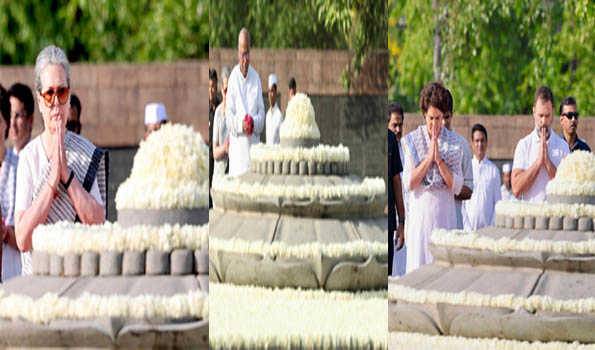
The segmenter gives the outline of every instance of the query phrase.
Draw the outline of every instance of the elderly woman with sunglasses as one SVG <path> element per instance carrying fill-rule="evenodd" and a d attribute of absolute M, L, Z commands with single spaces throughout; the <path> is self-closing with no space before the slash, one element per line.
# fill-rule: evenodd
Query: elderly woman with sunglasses
<path fill-rule="evenodd" d="M 15 228 L 18 246 L 22 253 L 22 274 L 32 274 L 31 255 L 33 230 L 39 225 L 54 223 L 60 221 L 81 222 L 87 224 L 99 224 L 105 221 L 105 196 L 100 192 L 98 178 L 104 183 L 105 175 L 99 170 L 104 168 L 104 152 L 82 137 L 66 130 L 66 125 L 70 104 L 70 66 L 65 54 L 59 47 L 49 46 L 41 51 L 36 59 L 35 72 L 35 87 L 37 100 L 44 124 L 44 131 L 26 146 L 21 154 L 17 172 L 15 207 Z"/>

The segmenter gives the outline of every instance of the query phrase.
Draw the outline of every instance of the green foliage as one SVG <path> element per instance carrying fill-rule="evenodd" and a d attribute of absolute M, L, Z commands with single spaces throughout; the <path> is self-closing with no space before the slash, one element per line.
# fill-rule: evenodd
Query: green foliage
<path fill-rule="evenodd" d="M 380 48 L 386 48 L 387 4 L 384 0 L 306 0 L 284 1 L 248 0 L 231 0 L 225 1 L 209 0 L 210 22 L 209 47 L 235 47 L 237 43 L 237 35 L 242 27 L 246 27 L 250 32 L 253 47 L 280 49 L 285 48 L 348 49 L 354 53 L 350 67 L 345 68 L 342 79 L 347 89 L 351 80 L 359 71 L 367 52 Z"/>
<path fill-rule="evenodd" d="M 574 96 L 577 100 L 582 115 L 595 115 L 595 102 L 591 99 L 595 85 L 595 58 L 592 53 L 595 48 L 595 4 L 587 0 L 572 1 L 514 0 L 489 1 L 469 0 L 464 2 L 442 1 L 439 16 L 442 39 L 442 67 L 441 80 L 451 89 L 455 102 L 455 112 L 463 114 L 511 114 L 530 113 L 535 90 L 542 85 L 548 85 L 553 91 L 558 105 L 565 96 Z M 390 72 L 391 98 L 403 101 L 408 111 L 417 111 L 415 103 L 422 87 L 433 79 L 432 67 L 434 14 L 430 0 L 420 1 L 391 1 L 390 8 L 391 24 L 405 21 L 406 25 L 391 27 L 389 31 L 389 46 L 393 45 L 400 50 L 391 50 Z"/>
<path fill-rule="evenodd" d="M 0 59 L 1 64 L 33 64 L 38 52 L 48 44 L 54 44 L 63 48 L 72 61 L 104 62 L 109 61 L 142 62 L 194 58 L 206 58 L 208 53 L 208 22 L 207 0 L 167 0 L 155 1 L 145 0 L 133 1 L 99 0 L 44 1 L 26 0 L 14 1 L 0 0 Z"/>

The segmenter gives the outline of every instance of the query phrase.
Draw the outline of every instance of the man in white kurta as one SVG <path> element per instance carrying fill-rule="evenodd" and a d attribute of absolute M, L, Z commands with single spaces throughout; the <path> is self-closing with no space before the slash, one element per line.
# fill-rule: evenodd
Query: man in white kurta
<path fill-rule="evenodd" d="M 283 120 L 283 116 L 280 110 L 278 105 L 277 92 L 277 78 L 275 74 L 270 74 L 268 80 L 268 88 L 269 104 L 270 106 L 266 114 L 266 120 L 265 124 L 266 132 L 266 144 L 271 145 L 280 144 L 280 133 L 279 135 L 280 126 Z"/>
<path fill-rule="evenodd" d="M 470 199 L 463 202 L 463 219 L 465 231 L 474 231 L 483 227 L 494 225 L 495 207 L 496 202 L 501 199 L 500 186 L 501 181 L 498 167 L 493 164 L 486 156 L 487 146 L 487 131 L 481 124 L 477 124 L 472 127 L 472 147 L 474 154 L 472 161 L 474 184 L 474 188 L 473 193 Z"/>
<path fill-rule="evenodd" d="M 240 32 L 238 40 L 238 49 L 239 63 L 233 69 L 229 77 L 226 108 L 226 125 L 230 135 L 229 158 L 229 175 L 234 176 L 242 175 L 249 170 L 250 158 L 250 146 L 260 142 L 260 135 L 264 128 L 264 104 L 262 94 L 261 80 L 257 72 L 249 65 L 250 45 L 250 37 L 248 32 L 244 27 Z"/>
<path fill-rule="evenodd" d="M 513 193 L 525 201 L 542 202 L 546 201 L 546 187 L 548 182 L 555 177 L 556 170 L 562 159 L 570 153 L 569 145 L 550 128 L 553 116 L 553 94 L 549 88 L 542 86 L 537 90 L 534 100 L 533 113 L 535 128 L 531 133 L 519 141 L 515 150 L 513 163 L 512 182 Z"/>
<path fill-rule="evenodd" d="M 511 200 L 515 199 L 513 192 L 512 194 L 511 181 L 511 164 L 509 163 L 505 163 L 502 167 L 502 178 L 501 195 L 501 199 L 504 200 Z"/>

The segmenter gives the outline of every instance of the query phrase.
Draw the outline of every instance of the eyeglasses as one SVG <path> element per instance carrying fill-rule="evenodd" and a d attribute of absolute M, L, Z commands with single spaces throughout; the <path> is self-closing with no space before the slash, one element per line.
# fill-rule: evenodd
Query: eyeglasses
<path fill-rule="evenodd" d="M 40 91 L 41 97 L 42 95 L 44 101 L 48 107 L 52 106 L 54 102 L 54 96 L 57 96 L 58 98 L 59 103 L 62 105 L 66 104 L 68 100 L 70 89 L 67 87 L 60 87 L 55 90 L 51 88 L 44 92 Z"/>
<path fill-rule="evenodd" d="M 563 114 L 561 114 L 570 120 L 574 119 L 578 120 L 579 114 L 578 112 L 568 112 Z"/>

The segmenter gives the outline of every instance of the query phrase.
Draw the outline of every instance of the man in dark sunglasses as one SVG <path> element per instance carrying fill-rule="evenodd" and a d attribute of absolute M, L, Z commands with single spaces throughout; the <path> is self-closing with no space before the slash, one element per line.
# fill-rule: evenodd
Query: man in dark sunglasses
<path fill-rule="evenodd" d="M 568 144 L 571 152 L 578 150 L 592 151 L 589 147 L 586 142 L 578 137 L 577 133 L 579 113 L 578 112 L 576 101 L 573 97 L 566 97 L 561 104 L 559 109 L 560 117 L 560 123 L 562 127 L 564 139 Z"/>

